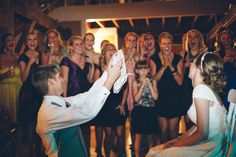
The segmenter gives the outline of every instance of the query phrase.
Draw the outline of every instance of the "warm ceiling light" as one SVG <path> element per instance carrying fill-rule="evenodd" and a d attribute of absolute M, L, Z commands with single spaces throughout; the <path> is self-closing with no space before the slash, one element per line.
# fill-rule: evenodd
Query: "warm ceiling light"
<path fill-rule="evenodd" d="M 125 2 L 125 0 L 119 0 L 120 5 L 121 4 L 124 4 Z"/>
<path fill-rule="evenodd" d="M 86 19 L 86 22 L 96 22 L 96 19 Z"/>

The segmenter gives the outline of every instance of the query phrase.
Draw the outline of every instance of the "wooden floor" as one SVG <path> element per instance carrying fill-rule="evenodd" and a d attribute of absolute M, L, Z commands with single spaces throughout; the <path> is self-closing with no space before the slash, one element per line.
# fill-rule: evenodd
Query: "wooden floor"
<path fill-rule="evenodd" d="M 131 151 L 129 147 L 130 147 L 131 142 L 130 129 L 129 121 L 127 121 L 126 126 L 126 151 L 127 157 L 132 157 L 131 155 Z M 97 157 L 97 155 L 95 151 L 96 144 L 95 135 L 95 127 L 91 127 L 91 146 L 90 150 L 91 154 L 91 157 Z M 184 118 L 182 117 L 179 124 L 179 133 L 181 134 L 185 132 L 185 127 Z M 116 157 L 116 155 L 112 152 L 111 151 L 111 156 L 109 157 Z M 105 154 L 103 149 L 103 154 L 105 157 L 104 153 Z"/>

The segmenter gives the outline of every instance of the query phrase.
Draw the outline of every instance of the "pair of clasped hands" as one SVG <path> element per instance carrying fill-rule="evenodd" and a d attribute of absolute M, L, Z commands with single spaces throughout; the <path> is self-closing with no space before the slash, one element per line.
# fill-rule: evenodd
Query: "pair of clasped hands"
<path fill-rule="evenodd" d="M 172 64 L 172 62 L 174 58 L 174 54 L 170 52 L 170 54 L 169 55 L 162 58 L 163 60 L 163 64 L 162 62 L 163 65 L 163 67 L 165 70 L 168 66 L 171 70 L 171 71 L 175 71 L 173 70 L 174 68 Z"/>
<path fill-rule="evenodd" d="M 147 77 L 142 80 L 141 81 L 141 89 L 143 89 L 145 85 L 148 85 L 151 89 L 152 87 L 152 86 L 149 78 Z"/>

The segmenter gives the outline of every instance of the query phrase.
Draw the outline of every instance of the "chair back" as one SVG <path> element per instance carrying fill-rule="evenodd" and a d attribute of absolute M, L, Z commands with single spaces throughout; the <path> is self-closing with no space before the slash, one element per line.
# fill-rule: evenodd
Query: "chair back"
<path fill-rule="evenodd" d="M 229 110 L 227 116 L 227 121 L 229 125 L 229 131 L 228 129 L 229 136 L 228 134 L 229 139 L 228 140 L 227 157 L 236 156 L 236 127 L 235 123 L 236 119 L 236 91 L 235 89 L 231 89 L 228 94 L 228 100 L 230 103 Z"/>

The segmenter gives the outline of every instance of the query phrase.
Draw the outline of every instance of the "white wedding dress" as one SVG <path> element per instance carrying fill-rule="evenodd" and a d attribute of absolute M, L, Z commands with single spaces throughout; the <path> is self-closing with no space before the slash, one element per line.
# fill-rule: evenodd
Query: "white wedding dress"
<path fill-rule="evenodd" d="M 193 99 L 195 98 L 199 98 L 209 100 L 213 102 L 209 109 L 209 135 L 208 139 L 197 144 L 192 146 L 174 147 L 166 149 L 163 150 L 163 145 L 159 145 L 150 149 L 146 157 L 221 157 L 223 156 L 226 139 L 225 132 L 226 134 L 226 109 L 221 105 L 220 104 L 218 100 L 212 91 L 209 87 L 203 84 L 199 84 L 194 88 L 193 93 Z M 193 103 L 188 111 L 188 115 L 193 123 L 197 123 L 196 111 L 196 107 L 193 100 Z"/>

